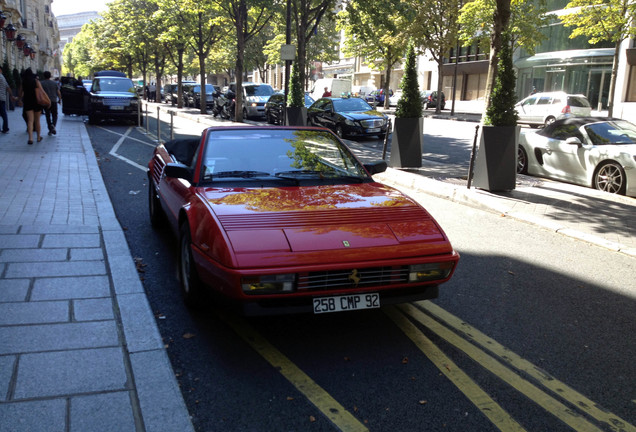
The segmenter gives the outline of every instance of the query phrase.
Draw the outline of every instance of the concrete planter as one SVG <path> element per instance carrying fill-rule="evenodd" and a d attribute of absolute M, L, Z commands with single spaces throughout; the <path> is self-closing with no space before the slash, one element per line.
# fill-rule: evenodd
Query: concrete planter
<path fill-rule="evenodd" d="M 516 172 L 518 143 L 520 131 L 520 126 L 482 126 L 481 130 L 479 147 L 474 168 L 474 178 L 473 185 L 478 188 L 490 191 L 507 191 L 514 190 L 516 185 Z"/>
<path fill-rule="evenodd" d="M 423 132 L 423 118 L 395 118 L 391 146 L 389 166 L 397 168 L 418 168 L 422 166 Z"/>
<path fill-rule="evenodd" d="M 288 126 L 307 126 L 307 107 L 286 107 L 286 120 L 285 124 Z"/>

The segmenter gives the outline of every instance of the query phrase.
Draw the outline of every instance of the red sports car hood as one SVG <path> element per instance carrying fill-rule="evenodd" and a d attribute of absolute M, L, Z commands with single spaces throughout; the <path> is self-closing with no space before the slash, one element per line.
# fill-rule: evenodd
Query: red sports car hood
<path fill-rule="evenodd" d="M 277 253 L 335 251 L 346 253 L 363 248 L 394 247 L 404 244 L 436 243 L 443 248 L 437 253 L 447 253 L 452 249 L 443 232 L 430 215 L 421 207 L 397 191 L 378 183 L 362 183 L 364 184 L 286 188 L 204 189 L 200 190 L 227 235 L 235 254 L 260 254 L 270 256 Z"/>

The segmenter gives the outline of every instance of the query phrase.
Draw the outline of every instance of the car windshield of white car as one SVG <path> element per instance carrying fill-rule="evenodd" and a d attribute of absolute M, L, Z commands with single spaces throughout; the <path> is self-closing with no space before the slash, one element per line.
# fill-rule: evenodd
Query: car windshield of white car
<path fill-rule="evenodd" d="M 271 96 L 274 92 L 273 88 L 268 85 L 258 85 L 254 86 L 244 86 L 246 96 Z"/>
<path fill-rule="evenodd" d="M 365 101 L 359 98 L 350 98 L 346 99 L 333 99 L 334 111 L 338 112 L 365 111 L 372 110 L 371 106 Z"/>
<path fill-rule="evenodd" d="M 607 122 L 601 122 L 585 125 L 585 131 L 594 145 L 630 144 L 636 144 L 636 125 L 626 121 L 609 121 Z"/>
<path fill-rule="evenodd" d="M 344 145 L 331 133 L 326 131 L 283 129 L 239 129 L 235 130 L 222 130 L 209 132 L 202 167 L 203 181 L 229 181 L 230 179 L 238 181 L 257 181 L 270 180 L 274 182 L 289 181 L 298 184 L 302 181 L 358 182 L 371 180 L 361 165 Z"/>

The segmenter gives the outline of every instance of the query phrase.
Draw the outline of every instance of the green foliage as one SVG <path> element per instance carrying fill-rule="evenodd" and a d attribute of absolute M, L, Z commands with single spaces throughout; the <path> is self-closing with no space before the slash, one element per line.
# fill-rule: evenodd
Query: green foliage
<path fill-rule="evenodd" d="M 408 47 L 406 60 L 404 70 L 404 74 L 400 86 L 402 90 L 402 95 L 398 101 L 395 117 L 402 118 L 418 118 L 422 116 L 422 102 L 419 90 L 419 85 L 417 80 L 416 57 L 414 46 L 411 42 Z"/>
<path fill-rule="evenodd" d="M 546 36 L 540 30 L 554 20 L 553 16 L 546 13 L 546 0 L 511 0 L 510 5 L 511 13 L 509 26 L 511 42 L 513 47 L 520 46 L 532 55 L 536 48 Z M 483 51 L 488 52 L 494 23 L 493 17 L 496 9 L 496 0 L 474 0 L 464 4 L 460 12 L 459 21 L 459 38 L 465 47 L 477 43 Z"/>
<path fill-rule="evenodd" d="M 572 0 L 567 5 L 565 11 L 570 12 L 559 17 L 566 27 L 575 27 L 570 37 L 586 36 L 590 44 L 595 44 L 602 41 L 608 41 L 619 43 L 628 37 L 636 37 L 636 27 L 632 27 L 632 22 L 636 15 L 636 3 L 632 0 Z"/>
<path fill-rule="evenodd" d="M 516 84 L 516 76 L 513 67 L 511 42 L 509 34 L 505 31 L 502 35 L 502 45 L 499 54 L 499 59 L 495 84 L 491 96 L 490 104 L 486 112 L 486 117 L 483 124 L 498 126 L 511 126 L 516 125 L 518 118 L 517 112 L 515 108 L 516 98 L 515 86 Z"/>
<path fill-rule="evenodd" d="M 290 88 L 288 98 L 288 106 L 293 107 L 304 107 L 304 95 L 302 83 L 300 81 L 300 75 L 298 70 L 298 66 L 297 62 L 293 62 L 290 78 Z"/>

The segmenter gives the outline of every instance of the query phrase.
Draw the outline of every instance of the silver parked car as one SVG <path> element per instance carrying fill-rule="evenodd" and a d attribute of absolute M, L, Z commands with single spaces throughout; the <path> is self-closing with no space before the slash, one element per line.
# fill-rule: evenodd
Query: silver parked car
<path fill-rule="evenodd" d="M 586 117 L 591 115 L 591 106 L 587 98 L 581 94 L 568 94 L 564 92 L 545 92 L 543 93 L 536 93 L 527 97 L 516 104 L 516 108 L 518 113 L 519 118 L 518 123 L 527 124 L 534 127 L 539 126 L 546 126 L 558 119 L 573 117 Z"/>

